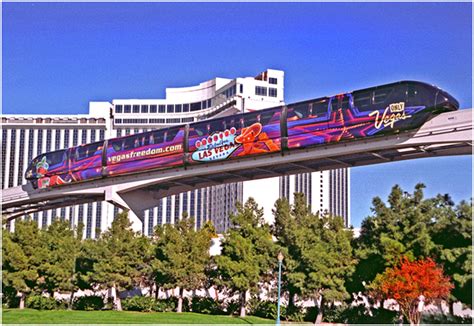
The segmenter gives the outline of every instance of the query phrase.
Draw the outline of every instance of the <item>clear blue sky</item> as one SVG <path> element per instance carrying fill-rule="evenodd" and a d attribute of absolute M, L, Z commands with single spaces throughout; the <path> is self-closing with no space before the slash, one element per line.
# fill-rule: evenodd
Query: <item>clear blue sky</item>
<path fill-rule="evenodd" d="M 121 98 L 163 98 L 165 87 L 190 86 L 215 77 L 253 76 L 267 68 L 282 69 L 286 72 L 285 97 L 287 103 L 361 88 L 403 79 L 420 80 L 435 84 L 447 90 L 459 100 L 462 108 L 470 108 L 472 104 L 472 78 L 471 3 L 267 3 L 203 4 L 181 3 L 177 4 L 155 3 L 3 3 L 3 114 L 47 114 L 88 113 L 88 101 Z M 449 193 L 457 201 L 471 198 L 471 156 L 419 160 L 355 168 L 351 169 L 351 213 L 354 226 L 359 226 L 362 219 L 369 214 L 372 197 L 379 194 L 384 200 L 394 184 L 399 184 L 410 193 L 417 182 L 426 183 L 426 194 Z"/>

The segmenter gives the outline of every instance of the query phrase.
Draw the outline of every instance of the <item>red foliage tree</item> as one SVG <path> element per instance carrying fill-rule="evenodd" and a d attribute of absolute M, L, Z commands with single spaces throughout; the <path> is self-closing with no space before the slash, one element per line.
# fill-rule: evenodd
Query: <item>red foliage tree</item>
<path fill-rule="evenodd" d="M 401 313 L 410 321 L 411 325 L 418 325 L 421 320 L 421 314 L 424 306 L 438 300 L 445 299 L 449 296 L 450 292 L 453 287 L 448 277 L 444 276 L 442 268 L 436 265 L 434 261 L 429 258 L 411 262 L 405 256 L 399 265 L 395 267 L 387 269 L 376 281 L 375 287 L 378 293 L 385 299 L 395 299 L 399 305 Z"/>

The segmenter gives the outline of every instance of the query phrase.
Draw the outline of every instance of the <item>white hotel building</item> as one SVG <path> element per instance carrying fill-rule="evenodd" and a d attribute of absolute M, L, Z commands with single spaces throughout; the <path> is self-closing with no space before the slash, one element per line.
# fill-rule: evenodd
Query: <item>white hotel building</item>
<path fill-rule="evenodd" d="M 284 71 L 268 69 L 256 77 L 250 77 L 230 79 L 216 78 L 191 87 L 166 88 L 166 99 L 115 99 L 111 102 L 89 102 L 89 114 L 81 115 L 2 115 L 2 158 L 1 173 L 3 189 L 25 184 L 24 172 L 32 158 L 42 153 L 105 139 L 176 125 L 283 105 L 284 101 Z M 155 208 L 146 211 L 143 219 L 133 218 L 135 228 L 148 235 L 152 233 L 154 226 L 173 222 L 185 212 L 194 217 L 198 228 L 210 219 L 220 233 L 229 228 L 229 214 L 235 210 L 235 203 L 244 201 L 252 195 L 265 210 L 265 219 L 273 221 L 271 210 L 277 198 L 283 196 L 292 199 L 292 192 L 304 192 L 314 211 L 329 211 L 344 217 L 346 225 L 350 225 L 349 210 L 349 169 L 342 169 L 332 171 L 318 172 L 202 188 L 161 199 Z M 34 213 L 32 217 L 42 227 L 47 227 L 55 217 L 68 220 L 74 226 L 81 222 L 85 225 L 84 238 L 94 238 L 109 227 L 118 209 L 107 202 L 96 202 Z"/>

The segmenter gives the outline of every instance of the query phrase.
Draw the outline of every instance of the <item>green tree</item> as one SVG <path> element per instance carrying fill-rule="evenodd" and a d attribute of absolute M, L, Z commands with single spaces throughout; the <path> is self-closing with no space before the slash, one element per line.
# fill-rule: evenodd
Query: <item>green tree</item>
<path fill-rule="evenodd" d="M 435 208 L 430 200 L 424 199 L 423 190 L 426 187 L 422 184 L 416 184 L 414 194 L 405 193 L 397 184 L 393 188 L 388 197 L 388 206 L 378 196 L 373 199 L 372 216 L 367 217 L 362 223 L 360 236 L 353 241 L 358 262 L 356 270 L 348 284 L 348 289 L 352 292 L 365 291 L 365 285 L 370 283 L 376 276 L 384 271 L 386 267 L 394 266 L 403 255 L 411 259 L 428 257 L 435 247 L 435 243 L 431 240 L 430 229 L 433 223 L 432 218 Z"/>
<path fill-rule="evenodd" d="M 177 313 L 182 313 L 183 295 L 185 290 L 190 291 L 196 290 L 203 287 L 206 278 L 205 272 L 210 259 L 209 252 L 213 233 L 214 233 L 212 226 L 206 225 L 201 229 L 196 231 L 194 225 L 194 219 L 189 218 L 185 214 L 182 219 L 174 225 L 165 224 L 167 225 L 157 227 L 154 234 L 156 241 L 156 258 L 155 265 L 157 281 L 163 288 L 170 289 L 179 288 L 178 295 Z"/>
<path fill-rule="evenodd" d="M 2 271 L 2 281 L 5 286 L 15 290 L 20 297 L 20 309 L 24 308 L 25 299 L 28 294 L 39 290 L 44 282 L 44 280 L 40 275 L 40 268 L 44 263 L 47 258 L 46 246 L 43 242 L 36 222 L 17 220 L 15 224 L 15 230 L 13 233 L 3 232 Z"/>
<path fill-rule="evenodd" d="M 450 276 L 455 288 L 451 293 L 451 314 L 454 301 L 458 300 L 469 306 L 472 305 L 472 204 L 464 201 L 455 207 L 451 199 L 448 195 L 439 195 L 432 200 L 433 204 L 436 208 L 436 214 L 434 216 L 434 223 L 431 229 L 432 239 L 436 246 L 433 252 L 433 256 L 436 257 L 437 262 L 443 266 L 446 274 Z"/>
<path fill-rule="evenodd" d="M 97 284 L 101 289 L 111 289 L 115 294 L 115 305 L 117 310 L 122 310 L 121 300 L 118 292 L 131 289 L 135 286 L 139 285 L 141 277 L 140 270 L 140 266 L 142 262 L 141 241 L 138 240 L 138 235 L 131 228 L 131 224 L 128 219 L 128 212 L 125 211 L 117 215 L 112 223 L 111 228 L 106 231 L 96 243 L 97 247 L 94 248 L 97 259 L 93 266 L 93 272 L 89 274 L 89 282 Z"/>
<path fill-rule="evenodd" d="M 273 211 L 275 220 L 272 231 L 277 240 L 277 244 L 282 248 L 281 250 L 284 256 L 284 271 L 282 275 L 282 292 L 288 292 L 289 298 L 289 302 L 288 307 L 290 310 L 295 307 L 295 295 L 301 295 L 306 276 L 301 268 L 300 261 L 301 257 L 299 248 L 297 244 L 297 236 L 299 224 L 302 218 L 310 212 L 307 206 L 304 198 L 304 194 L 299 193 L 295 193 L 294 204 L 292 208 L 286 198 L 281 198 L 276 201 Z"/>
<path fill-rule="evenodd" d="M 70 229 L 68 222 L 55 219 L 41 235 L 42 241 L 46 248 L 47 257 L 40 268 L 44 280 L 43 287 L 52 296 L 55 291 L 70 292 L 75 293 L 75 267 L 76 261 L 80 248 L 80 237 L 76 237 L 73 230 Z"/>
<path fill-rule="evenodd" d="M 284 277 L 286 288 L 289 292 L 291 302 L 293 294 L 297 294 L 305 298 L 312 299 L 319 302 L 319 312 L 315 323 L 321 323 L 326 303 L 343 300 L 349 297 L 344 282 L 353 270 L 353 262 L 351 245 L 352 231 L 344 229 L 343 219 L 327 214 L 312 214 L 307 204 L 303 194 L 295 194 L 294 204 L 291 208 L 285 200 L 277 201 L 275 211 L 275 225 L 274 232 L 280 245 L 286 248 L 288 256 L 285 260 L 285 268 Z"/>
<path fill-rule="evenodd" d="M 264 222 L 263 217 L 263 209 L 259 208 L 257 204 L 253 198 L 249 198 L 245 205 L 237 204 L 237 214 L 229 216 L 233 227 L 224 236 L 222 243 L 222 250 L 221 255 L 215 258 L 218 275 L 216 282 L 218 286 L 224 286 L 231 291 L 231 294 L 238 293 L 240 298 L 240 317 L 246 316 L 246 295 L 248 291 L 255 293 L 259 291 L 259 283 L 267 281 L 273 278 L 272 274 L 276 265 L 276 248 L 273 242 L 269 225 Z"/>

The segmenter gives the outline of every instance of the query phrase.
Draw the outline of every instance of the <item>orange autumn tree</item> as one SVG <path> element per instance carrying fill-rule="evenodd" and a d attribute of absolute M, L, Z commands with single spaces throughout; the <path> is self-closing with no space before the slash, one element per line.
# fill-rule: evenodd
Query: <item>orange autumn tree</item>
<path fill-rule="evenodd" d="M 411 325 L 420 325 L 422 311 L 424 306 L 438 300 L 447 299 L 453 286 L 448 277 L 444 276 L 443 269 L 435 264 L 430 258 L 411 261 L 405 256 L 397 267 L 387 268 L 384 273 L 380 275 L 376 278 L 372 287 L 376 292 L 376 294 L 384 299 L 393 299 L 398 303 L 401 313 L 410 321 Z"/>

